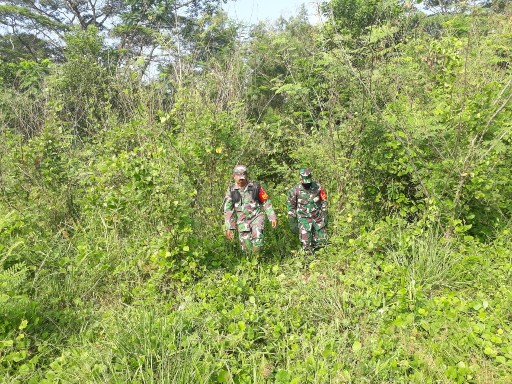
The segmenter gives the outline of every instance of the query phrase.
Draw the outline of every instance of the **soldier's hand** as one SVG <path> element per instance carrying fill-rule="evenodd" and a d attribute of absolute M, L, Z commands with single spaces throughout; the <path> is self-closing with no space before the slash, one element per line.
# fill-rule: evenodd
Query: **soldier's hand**
<path fill-rule="evenodd" d="M 271 222 L 272 227 L 275 228 L 276 228 L 278 223 L 277 224 L 277 219 L 273 220 Z"/>
<path fill-rule="evenodd" d="M 232 240 L 234 237 L 234 230 L 232 230 L 228 229 L 226 232 L 226 237 L 228 240 Z"/>
<path fill-rule="evenodd" d="M 297 219 L 293 217 L 289 217 L 289 221 L 290 229 L 293 233 L 298 233 L 298 226 Z"/>

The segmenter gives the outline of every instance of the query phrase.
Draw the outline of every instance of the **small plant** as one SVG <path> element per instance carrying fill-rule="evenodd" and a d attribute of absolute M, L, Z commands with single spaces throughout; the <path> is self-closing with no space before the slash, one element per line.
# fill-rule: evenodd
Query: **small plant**
<path fill-rule="evenodd" d="M 408 230 L 400 231 L 397 236 L 397 243 L 394 245 L 395 249 L 390 249 L 388 254 L 399 267 L 403 268 L 407 280 L 407 284 L 412 287 L 425 287 L 431 289 L 436 289 L 442 287 L 453 287 L 464 282 L 462 278 L 457 272 L 457 266 L 464 259 L 456 250 L 454 241 L 444 238 L 436 228 L 428 228 L 425 230 L 414 231 Z"/>

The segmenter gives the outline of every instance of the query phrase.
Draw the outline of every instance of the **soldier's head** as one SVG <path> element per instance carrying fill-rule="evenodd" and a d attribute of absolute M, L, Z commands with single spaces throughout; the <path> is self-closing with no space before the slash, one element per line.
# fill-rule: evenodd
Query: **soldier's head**
<path fill-rule="evenodd" d="M 302 168 L 299 170 L 300 178 L 301 182 L 305 188 L 309 188 L 313 180 L 312 177 L 312 173 L 310 169 L 308 168 Z"/>
<path fill-rule="evenodd" d="M 246 186 L 248 182 L 247 179 L 247 169 L 245 166 L 241 165 L 236 165 L 234 168 L 233 172 L 233 176 L 235 181 L 238 186 L 242 188 Z"/>

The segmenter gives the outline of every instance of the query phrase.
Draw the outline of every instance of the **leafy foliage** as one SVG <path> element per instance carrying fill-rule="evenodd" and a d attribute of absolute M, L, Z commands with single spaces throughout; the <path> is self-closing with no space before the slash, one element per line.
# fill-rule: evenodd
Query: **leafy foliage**
<path fill-rule="evenodd" d="M 27 39 L 38 30 L 27 22 L 64 32 L 66 45 L 56 60 L 40 60 L 48 51 L 43 41 L 29 40 L 32 54 L 10 52 L 0 66 L 0 372 L 5 382 L 187 382 L 249 383 L 404 382 L 511 382 L 512 360 L 510 319 L 511 237 L 511 136 L 510 23 L 502 8 L 476 7 L 457 13 L 426 16 L 411 5 L 387 1 L 365 2 L 335 1 L 323 5 L 329 20 L 313 27 L 304 13 L 272 25 L 250 26 L 248 38 L 240 39 L 240 30 L 212 2 L 112 3 L 107 16 L 116 19 L 114 50 L 103 29 L 114 25 L 97 21 L 85 2 L 74 13 L 80 29 L 55 17 L 65 4 L 54 3 L 46 24 L 31 17 L 29 3 L 21 10 Z M 271 198 L 281 225 L 266 229 L 265 245 L 258 256 L 244 254 L 223 236 L 221 206 L 235 163 L 247 164 L 251 178 L 261 182 Z M 285 197 L 301 166 L 309 166 L 329 194 L 329 245 L 312 256 L 299 251 L 299 241 L 286 227 Z"/>

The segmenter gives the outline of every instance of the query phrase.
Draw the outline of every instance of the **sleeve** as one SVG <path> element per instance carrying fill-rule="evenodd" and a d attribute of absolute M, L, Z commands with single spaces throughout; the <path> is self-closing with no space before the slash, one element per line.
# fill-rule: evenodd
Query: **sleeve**
<path fill-rule="evenodd" d="M 321 203 L 321 209 L 324 213 L 327 209 L 328 203 L 326 190 L 320 186 L 319 195 Z"/>
<path fill-rule="evenodd" d="M 296 190 L 297 189 L 293 188 L 289 191 L 287 202 L 287 204 L 288 216 L 293 218 L 296 217 L 297 201 Z"/>
<path fill-rule="evenodd" d="M 270 199 L 268 195 L 260 185 L 260 189 L 258 197 L 260 201 L 263 205 L 264 209 L 269 221 L 272 221 L 277 220 L 277 217 L 274 210 Z"/>
<path fill-rule="evenodd" d="M 229 188 L 228 187 L 228 191 L 226 193 L 224 200 L 224 208 L 223 206 L 224 214 L 225 226 L 226 230 L 234 230 L 236 227 L 235 217 L 235 213 L 233 203 L 231 196 L 231 192 Z"/>

